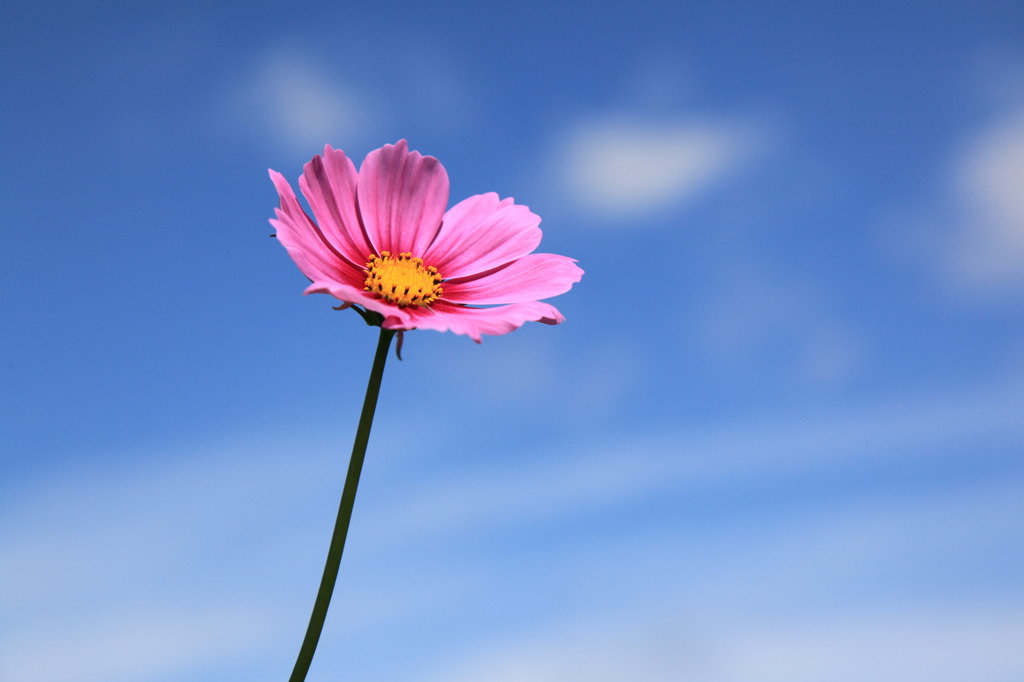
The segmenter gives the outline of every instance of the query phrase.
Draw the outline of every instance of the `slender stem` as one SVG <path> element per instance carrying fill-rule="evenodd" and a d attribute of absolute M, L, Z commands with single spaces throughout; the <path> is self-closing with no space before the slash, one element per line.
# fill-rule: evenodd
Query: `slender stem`
<path fill-rule="evenodd" d="M 361 413 L 335 525 L 321 582 L 304 639 L 289 682 L 303 682 L 306 678 L 324 623 L 335 584 L 353 509 L 359 479 L 365 455 L 386 360 L 394 331 L 381 328 L 380 334 Z"/>

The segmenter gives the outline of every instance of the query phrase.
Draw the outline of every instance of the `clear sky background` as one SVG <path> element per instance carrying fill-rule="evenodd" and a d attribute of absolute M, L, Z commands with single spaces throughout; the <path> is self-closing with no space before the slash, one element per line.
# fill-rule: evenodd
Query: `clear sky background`
<path fill-rule="evenodd" d="M 794 2 L 255 2 L 99 3 L 34 1 L 0 7 L 0 197 L 0 679 L 4 682 L 269 682 L 288 678 L 316 591 L 376 336 L 354 313 L 332 311 L 329 296 L 300 296 L 306 283 L 266 223 L 277 202 L 267 167 L 296 182 L 303 164 L 327 142 L 356 158 L 400 138 L 446 165 L 453 201 L 487 191 L 513 197 L 543 217 L 543 250 L 576 257 L 587 275 L 556 303 L 568 320 L 558 328 L 534 324 L 478 346 L 465 337 L 424 331 L 406 334 L 403 362 L 390 360 L 338 588 L 309 680 L 436 682 L 1016 682 L 1024 679 L 1024 166 L 1024 4 L 1012 1 Z"/>

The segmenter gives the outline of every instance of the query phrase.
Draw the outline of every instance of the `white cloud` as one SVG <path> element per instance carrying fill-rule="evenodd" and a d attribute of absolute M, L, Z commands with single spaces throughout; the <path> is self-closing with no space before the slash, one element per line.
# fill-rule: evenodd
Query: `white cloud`
<path fill-rule="evenodd" d="M 325 143 L 337 140 L 348 140 L 361 135 L 375 117 L 372 99 L 368 94 L 334 76 L 312 59 L 294 50 L 279 49 L 264 56 L 239 84 L 227 92 L 222 108 L 222 125 L 236 131 L 240 128 L 249 135 L 270 137 L 270 141 L 287 151 L 307 156 L 319 151 Z"/>
<path fill-rule="evenodd" d="M 951 264 L 957 277 L 968 285 L 1000 285 L 1024 283 L 1024 107 L 1012 112 L 976 135 L 956 163 L 954 190 L 961 222 L 954 239 Z"/>
<path fill-rule="evenodd" d="M 285 38 L 279 45 L 253 57 L 214 104 L 217 130 L 271 144 L 282 152 L 307 158 L 328 143 L 350 150 L 359 147 L 371 149 L 403 137 L 411 139 L 423 134 L 464 134 L 465 128 L 478 118 L 477 103 L 470 88 L 465 85 L 459 62 L 446 48 L 412 35 L 399 46 L 382 54 L 374 37 L 362 36 L 336 44 L 311 48 L 306 41 Z"/>
<path fill-rule="evenodd" d="M 614 217 L 655 214 L 691 200 L 736 169 L 748 158 L 758 142 L 750 130 L 742 126 L 696 121 L 680 121 L 652 124 L 628 117 L 583 122 L 569 132 L 566 146 L 559 151 L 559 164 L 563 182 L 581 206 L 597 213 L 607 213 Z"/>

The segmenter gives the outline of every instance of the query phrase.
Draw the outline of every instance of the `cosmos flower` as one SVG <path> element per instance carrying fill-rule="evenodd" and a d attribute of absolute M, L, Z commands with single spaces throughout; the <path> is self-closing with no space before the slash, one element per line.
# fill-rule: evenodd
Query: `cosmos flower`
<path fill-rule="evenodd" d="M 434 158 L 409 151 L 404 140 L 369 153 L 358 172 L 343 151 L 329 147 L 306 164 L 298 184 L 312 211 L 315 221 L 304 211 L 288 181 L 278 171 L 268 171 L 281 199 L 272 223 L 281 243 L 311 283 L 304 293 L 327 293 L 344 302 L 382 315 L 381 327 L 394 330 L 429 329 L 466 334 L 479 343 L 482 334 L 505 335 L 530 320 L 555 325 L 565 320 L 555 307 L 540 300 L 567 292 L 584 274 L 571 257 L 531 252 L 541 243 L 540 218 L 525 207 L 491 193 L 471 196 L 446 211 L 450 184 L 444 167 Z"/>

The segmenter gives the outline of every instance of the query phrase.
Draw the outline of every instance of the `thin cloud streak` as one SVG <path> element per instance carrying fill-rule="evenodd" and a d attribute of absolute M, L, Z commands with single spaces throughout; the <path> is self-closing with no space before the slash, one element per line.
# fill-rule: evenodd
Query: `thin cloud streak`
<path fill-rule="evenodd" d="M 694 682 L 817 682 L 824 679 L 836 682 L 957 682 L 967 679 L 982 682 L 1016 679 L 1024 673 L 1024 655 L 1017 644 L 1024 636 L 1024 608 L 996 607 L 989 609 L 916 610 L 903 608 L 866 614 L 856 618 L 747 622 L 739 631 L 733 623 L 723 625 L 713 614 L 685 613 L 672 619 L 645 619 L 596 627 L 587 621 L 565 623 L 559 629 L 494 645 L 439 675 L 419 678 L 431 682 L 467 682 L 484 679 L 494 682 L 618 682 L 637 678 L 649 682 L 676 682 L 682 678 Z"/>
<path fill-rule="evenodd" d="M 204 663 L 221 661 L 267 644 L 275 632 L 269 614 L 257 614 L 239 606 L 170 610 L 135 605 L 137 610 L 96 613 L 93 618 L 71 619 L 57 627 L 24 629 L 8 635 L 0 651 L 0 673 L 2 679 L 29 682 L 132 682 L 164 675 L 181 674 Z"/>
<path fill-rule="evenodd" d="M 395 546 L 411 536 L 458 534 L 491 524 L 531 524 L 555 516 L 575 514 L 670 489 L 710 489 L 757 481 L 768 485 L 810 473 L 827 474 L 932 456 L 929 447 L 988 438 L 1005 442 L 1024 436 L 1024 424 L 1019 419 L 1024 393 L 1012 386 L 891 400 L 843 412 L 789 416 L 719 425 L 700 431 L 667 432 L 577 449 L 578 456 L 535 457 L 530 464 L 502 468 L 499 459 L 479 473 L 445 471 L 434 480 L 417 476 L 415 482 L 394 482 L 366 503 L 382 506 L 366 512 L 376 520 L 375 546 Z M 254 501 L 273 489 L 275 504 L 289 505 L 310 495 L 309 482 L 333 495 L 334 480 L 325 480 L 320 467 L 341 475 L 331 438 L 307 435 L 303 446 L 274 437 L 226 441 L 176 457 L 172 452 L 151 459 L 161 465 L 94 479 L 93 487 L 78 482 L 73 490 L 52 481 L 4 509 L 3 562 L 0 566 L 5 583 L 19 585 L 16 594 L 42 596 L 37 590 L 54 589 L 53 581 L 37 579 L 41 569 L 70 547 L 84 552 L 75 562 L 88 565 L 87 555 L 95 551 L 98 570 L 111 570 L 121 561 L 108 550 L 160 528 L 160 546 L 131 556 L 160 562 L 198 537 L 230 537 L 244 517 L 234 518 L 224 512 L 251 510 Z M 57 498 L 87 511 L 73 519 L 52 519 Z M 377 448 L 387 461 L 400 443 L 382 441 Z M 323 454 L 283 461 L 280 453 L 297 451 Z M 36 524 L 15 523 L 14 519 L 33 519 Z M 978 455 L 964 448 L 962 457 Z M 172 469 L 163 462 L 181 462 Z"/>
<path fill-rule="evenodd" d="M 1024 437 L 1024 427 L 1019 418 L 1024 396 L 1017 388 L 957 392 L 953 395 L 896 400 L 845 413 L 809 415 L 724 425 L 703 432 L 670 432 L 577 450 L 582 455 L 539 460 L 551 463 L 496 471 L 493 467 L 480 474 L 445 475 L 443 481 L 418 480 L 415 489 L 393 488 L 394 498 L 381 500 L 382 508 L 372 511 L 379 524 L 376 542 L 388 545 L 410 538 L 469 531 L 482 526 L 509 523 L 535 523 L 556 516 L 600 508 L 668 490 L 713 489 L 755 481 L 770 485 L 810 473 L 824 474 L 854 471 L 903 460 L 933 456 L 928 448 L 983 438 L 1010 439 Z M 977 456 L 969 448 L 962 456 Z"/>
<path fill-rule="evenodd" d="M 968 679 L 994 682 L 1019 676 L 1024 669 L 1024 656 L 1016 645 L 1024 629 L 1024 601 L 995 597 L 977 585 L 920 598 L 898 586 L 901 572 L 917 582 L 958 573 L 1022 530 L 1020 482 L 997 486 L 867 500 L 823 514 L 820 508 L 769 522 L 739 538 L 734 534 L 696 542 L 685 537 L 650 536 L 611 544 L 595 536 L 591 551 L 576 549 L 563 571 L 583 580 L 600 567 L 613 567 L 614 583 L 605 579 L 605 600 L 563 611 L 561 620 L 500 635 L 462 651 L 437 674 L 423 677 L 430 682 L 461 682 L 472 679 L 543 682 L 554 681 L 620 682 L 625 679 L 708 682 L 746 682 L 750 680 L 889 680 L 899 682 Z M 622 572 L 620 556 L 647 557 L 630 572 Z M 626 608 L 613 585 L 629 585 Z"/>
<path fill-rule="evenodd" d="M 280 457 L 297 446 L 251 436 L 183 454 L 166 453 L 132 472 L 80 481 L 62 508 L 82 508 L 83 515 L 62 521 L 46 511 L 70 491 L 51 483 L 6 506 L 2 520 L 0 580 L 11 594 L 24 596 L 0 615 L 0 628 L 22 633 L 0 650 L 0 668 L 17 679 L 79 681 L 156 674 L 170 665 L 187 667 L 242 651 L 255 652 L 268 635 L 293 617 L 279 618 L 284 598 L 304 599 L 299 581 L 257 606 L 237 639 L 213 645 L 180 634 L 211 619 L 206 610 L 184 608 L 181 631 L 153 637 L 167 642 L 121 669 L 117 628 L 156 633 L 131 613 L 161 613 L 155 586 L 173 584 L 171 574 L 190 574 L 189 595 L 217 594 L 235 564 L 250 566 L 252 581 L 206 607 L 226 616 L 237 612 L 237 593 L 262 594 L 259 576 L 280 574 L 283 555 L 294 565 L 318 566 L 340 476 L 337 448 L 312 434 L 300 451 L 316 454 L 301 463 Z M 730 487 L 773 486 L 798 477 L 844 474 L 932 456 L 934 447 L 963 442 L 959 457 L 978 457 L 972 443 L 1020 439 L 1024 432 L 1019 416 L 1024 397 L 1018 388 L 990 388 L 912 400 L 891 400 L 855 411 L 793 416 L 709 428 L 702 433 L 664 432 L 653 437 L 577 449 L 582 455 L 539 457 L 530 465 L 503 466 L 499 457 L 486 470 L 419 477 L 414 484 L 383 480 L 362 501 L 360 513 L 374 520 L 372 532 L 360 533 L 360 546 L 367 561 L 388 564 L 410 544 L 464 541 L 486 528 L 498 532 L 511 526 L 537 527 L 643 500 L 695 491 L 727 491 Z M 834 518 L 797 536 L 789 550 L 779 550 L 794 529 L 784 522 L 758 551 L 739 562 L 727 542 L 718 566 L 734 566 L 733 571 L 713 571 L 720 586 L 704 582 L 705 593 L 738 594 L 736 586 L 757 584 L 746 567 L 759 565 L 759 580 L 796 590 L 836 575 L 820 563 L 835 558 L 836 537 L 846 537 L 852 551 L 870 564 L 892 560 L 893 534 L 927 539 L 911 516 L 905 529 L 893 523 L 892 509 L 871 510 L 844 521 Z M 23 677 L 28 653 L 71 661 L 76 647 L 93 650 L 91 662 L 78 673 L 55 667 L 49 677 Z M 959 533 L 937 537 L 941 555 L 982 534 L 972 521 L 967 540 Z M 423 600 L 392 604 L 391 618 L 402 620 L 424 612 Z M 385 438 L 379 443 L 384 473 L 401 446 Z M 808 552 L 795 572 L 792 561 L 772 562 L 780 553 L 790 558 Z M 65 633 L 55 643 L 52 623 L 64 622 Z M 629 556 L 651 556 L 652 548 L 639 546 Z M 596 554 L 585 563 L 594 567 L 609 563 Z M 368 576 L 369 584 L 386 591 L 381 577 Z M 981 505 L 980 529 L 992 517 Z M 314 513 L 325 522 L 312 527 L 308 520 Z M 422 599 L 437 601 L 439 594 L 427 592 Z M 999 518 L 1020 518 L 1004 509 Z M 871 528 L 891 531 L 872 536 Z M 991 504 L 1006 500 L 989 495 Z"/>

